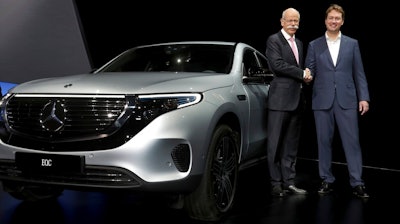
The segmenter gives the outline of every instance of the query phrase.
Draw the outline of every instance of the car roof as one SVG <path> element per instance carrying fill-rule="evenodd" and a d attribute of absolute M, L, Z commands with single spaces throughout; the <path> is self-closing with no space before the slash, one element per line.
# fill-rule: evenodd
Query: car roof
<path fill-rule="evenodd" d="M 174 42 L 167 42 L 151 44 L 143 45 L 137 47 L 141 47 L 158 46 L 167 45 L 184 44 L 208 44 L 225 45 L 233 45 L 237 44 L 237 42 L 219 41 L 176 41 Z"/>

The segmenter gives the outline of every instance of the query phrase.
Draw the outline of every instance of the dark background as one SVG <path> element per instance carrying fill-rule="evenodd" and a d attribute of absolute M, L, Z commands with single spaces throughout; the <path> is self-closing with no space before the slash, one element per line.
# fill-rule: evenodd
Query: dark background
<path fill-rule="evenodd" d="M 10 83 L 19 83 L 30 80 L 51 76 L 58 76 L 90 70 L 90 65 L 84 41 L 82 37 L 79 20 L 76 14 L 75 4 L 73 0 L 20 0 L 16 1 L 10 0 L 0 0 L 0 81 Z M 4 83 L 0 83 L 3 90 L 8 87 Z"/>
<path fill-rule="evenodd" d="M 305 46 L 312 40 L 324 34 L 325 30 L 324 19 L 325 10 L 332 3 L 337 3 L 343 6 L 346 13 L 345 22 L 342 28 L 343 34 L 350 36 L 359 40 L 364 66 L 368 81 L 371 99 L 369 112 L 364 116 L 360 117 L 360 134 L 365 166 L 378 169 L 387 169 L 400 170 L 398 159 L 397 128 L 399 121 L 396 111 L 396 102 L 398 98 L 396 76 L 398 72 L 396 67 L 397 57 L 392 57 L 391 49 L 395 49 L 391 31 L 396 30 L 396 14 L 390 11 L 395 8 L 392 4 L 381 1 L 368 4 L 354 1 L 337 1 L 333 2 L 325 0 L 317 1 L 296 0 L 262 1 L 232 1 L 228 2 L 210 1 L 123 1 L 117 0 L 101 1 L 71 0 L 75 7 L 91 68 L 98 68 L 112 58 L 128 48 L 143 44 L 173 41 L 196 40 L 206 40 L 239 41 L 248 43 L 264 53 L 266 40 L 269 35 L 280 30 L 280 18 L 283 10 L 289 7 L 293 7 L 299 10 L 301 14 L 300 28 L 297 32 L 296 37 L 302 40 Z M 299 152 L 300 157 L 312 159 L 317 159 L 317 153 L 312 112 L 308 109 L 304 127 L 302 146 Z M 337 163 L 345 162 L 339 138 L 335 138 L 334 158 Z M 65 30 L 65 35 L 70 31 Z"/>

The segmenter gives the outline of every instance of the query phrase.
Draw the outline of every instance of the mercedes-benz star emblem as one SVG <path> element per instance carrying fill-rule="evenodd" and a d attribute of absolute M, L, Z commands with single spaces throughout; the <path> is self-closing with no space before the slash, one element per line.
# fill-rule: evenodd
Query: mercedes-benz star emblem
<path fill-rule="evenodd" d="M 56 132 L 62 129 L 64 125 L 65 115 L 65 109 L 60 101 L 49 101 L 43 108 L 41 112 L 40 118 L 40 122 L 42 126 L 42 128 L 48 131 L 52 132 Z"/>

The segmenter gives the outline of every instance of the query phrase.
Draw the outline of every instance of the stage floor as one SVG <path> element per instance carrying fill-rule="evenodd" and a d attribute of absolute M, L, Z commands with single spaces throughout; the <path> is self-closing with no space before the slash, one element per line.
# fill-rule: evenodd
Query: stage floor
<path fill-rule="evenodd" d="M 311 224 L 315 223 L 322 224 L 346 223 L 353 224 L 376 223 L 397 223 L 399 212 L 398 202 L 400 195 L 395 192 L 400 175 L 399 171 L 371 168 L 364 168 L 364 178 L 370 197 L 366 200 L 353 197 L 348 181 L 347 168 L 345 164 L 335 164 L 333 169 L 337 176 L 335 192 L 331 195 L 321 196 L 316 192 L 320 184 L 316 161 L 299 158 L 297 166 L 299 187 L 309 190 L 309 195 L 293 195 L 282 198 L 274 198 L 270 195 L 266 164 L 262 164 L 240 173 L 240 181 L 241 185 L 238 191 L 238 200 L 232 213 L 218 223 L 225 224 L 241 223 L 250 224 L 294 224 Z M 21 202 L 0 190 L 0 224 L 28 223 L 53 224 L 61 223 L 66 224 L 106 224 L 129 223 L 167 223 L 184 224 L 205 223 L 189 219 L 183 211 L 170 208 L 163 200 L 155 196 L 136 194 L 114 194 L 98 192 L 83 192 L 66 190 L 58 200 L 38 203 Z"/>

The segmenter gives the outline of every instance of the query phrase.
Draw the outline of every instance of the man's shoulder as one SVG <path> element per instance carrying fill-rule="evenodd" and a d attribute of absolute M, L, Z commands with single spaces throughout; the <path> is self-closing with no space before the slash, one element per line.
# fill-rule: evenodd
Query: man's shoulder
<path fill-rule="evenodd" d="M 349 42 L 358 42 L 358 40 L 352 37 L 345 35 L 342 34 L 342 35 L 341 39 Z"/>
<path fill-rule="evenodd" d="M 310 44 L 314 44 L 319 42 L 322 41 L 326 41 L 326 40 L 325 36 L 322 36 L 318 37 L 314 39 L 311 41 L 310 40 Z"/>
<path fill-rule="evenodd" d="M 273 33 L 269 35 L 269 38 L 277 38 L 284 35 L 281 33 L 283 32 L 279 31 L 274 33 Z"/>
<path fill-rule="evenodd" d="M 283 37 L 283 33 L 282 35 L 281 31 L 278 31 L 278 32 L 271 34 L 268 38 L 269 41 L 274 41 L 274 42 L 279 40 Z"/>

